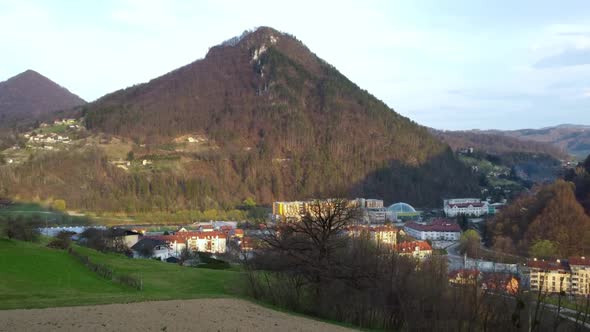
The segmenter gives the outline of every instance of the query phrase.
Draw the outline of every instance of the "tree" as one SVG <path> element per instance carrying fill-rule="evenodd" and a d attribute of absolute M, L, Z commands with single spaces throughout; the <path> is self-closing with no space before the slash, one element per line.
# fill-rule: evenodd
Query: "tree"
<path fill-rule="evenodd" d="M 474 230 L 468 230 L 461 235 L 460 242 L 460 249 L 461 253 L 466 253 L 470 257 L 476 257 L 479 248 L 481 243 L 481 238 L 478 233 Z"/>
<path fill-rule="evenodd" d="M 466 231 L 468 228 L 468 220 L 467 216 L 463 214 L 459 214 L 458 216 L 457 214 L 457 224 L 461 227 L 462 231 Z"/>
<path fill-rule="evenodd" d="M 532 245 L 529 250 L 529 256 L 531 257 L 547 259 L 555 257 L 558 251 L 558 247 L 554 242 L 547 240 L 539 240 Z"/>
<path fill-rule="evenodd" d="M 57 210 L 58 211 L 62 211 L 62 212 L 66 210 L 66 204 L 65 200 L 59 199 L 58 200 L 54 200 L 52 204 L 53 209 Z"/>
<path fill-rule="evenodd" d="M 38 225 L 35 221 L 31 220 L 24 219 L 21 215 L 15 218 L 11 217 L 7 220 L 6 224 L 3 229 L 3 235 L 10 239 L 14 239 L 23 241 L 36 242 L 39 238 L 40 233 L 38 229 Z"/>
<path fill-rule="evenodd" d="M 300 221 L 281 224 L 275 229 L 271 230 L 261 239 L 276 253 L 283 258 L 281 269 L 296 269 L 301 276 L 314 285 L 316 296 L 319 296 L 325 282 L 338 274 L 339 262 L 334 255 L 335 251 L 345 246 L 345 240 L 340 234 L 346 227 L 359 218 L 359 211 L 357 207 L 351 205 L 347 199 L 331 199 L 327 200 L 317 200 L 309 204 L 306 212 L 302 217 Z"/>
<path fill-rule="evenodd" d="M 576 199 L 574 193 L 574 187 L 572 183 L 559 180 L 553 184 L 544 187 L 537 196 L 544 196 L 541 213 L 535 216 L 528 228 L 525 235 L 526 243 L 534 243 L 540 240 L 547 240 L 552 241 L 557 247 L 557 254 L 561 256 L 580 255 L 582 251 L 590 251 L 590 218 Z"/>
<path fill-rule="evenodd" d="M 247 208 L 252 208 L 256 206 L 256 202 L 255 201 L 252 197 L 248 197 L 241 203 Z"/>

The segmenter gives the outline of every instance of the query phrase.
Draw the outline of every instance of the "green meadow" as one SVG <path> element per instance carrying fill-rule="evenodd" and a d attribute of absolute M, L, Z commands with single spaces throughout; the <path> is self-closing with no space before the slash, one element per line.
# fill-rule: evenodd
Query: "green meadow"
<path fill-rule="evenodd" d="M 4 239 L 0 239 L 0 309 L 29 308 L 115 303 L 122 303 L 152 300 L 183 299 L 206 297 L 221 297 L 229 295 L 237 289 L 239 272 L 235 270 L 217 270 L 183 267 L 178 265 L 151 260 L 138 260 L 115 254 L 105 254 L 86 248 L 74 246 L 75 250 L 90 257 L 91 262 L 104 264 L 113 269 L 115 274 L 125 274 L 140 278 L 143 283 L 143 290 L 137 290 L 103 278 L 88 269 L 76 259 L 63 250 L 46 248 L 43 244 L 38 244 Z"/>

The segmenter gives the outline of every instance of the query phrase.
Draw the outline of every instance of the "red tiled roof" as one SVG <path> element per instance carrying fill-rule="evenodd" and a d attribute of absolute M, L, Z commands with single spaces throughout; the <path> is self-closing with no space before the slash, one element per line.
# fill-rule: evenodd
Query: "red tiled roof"
<path fill-rule="evenodd" d="M 530 268 L 536 268 L 546 270 L 569 270 L 569 267 L 566 261 L 562 261 L 558 262 L 556 261 L 532 260 L 527 263 Z"/>
<path fill-rule="evenodd" d="M 406 223 L 405 227 L 411 228 L 415 230 L 422 231 L 450 232 L 460 232 L 461 230 L 460 226 L 456 223 L 445 219 L 437 219 L 428 224 L 419 224 L 413 221 Z"/>
<path fill-rule="evenodd" d="M 570 266 L 573 265 L 579 265 L 586 266 L 590 266 L 590 257 L 584 257 L 586 256 L 579 257 L 571 257 L 568 259 Z"/>
<path fill-rule="evenodd" d="M 411 241 L 409 242 L 402 242 L 396 245 L 396 251 L 403 253 L 404 252 L 412 252 L 416 251 L 417 246 L 419 251 L 430 251 L 433 249 L 432 248 L 428 242 L 424 241 Z"/>

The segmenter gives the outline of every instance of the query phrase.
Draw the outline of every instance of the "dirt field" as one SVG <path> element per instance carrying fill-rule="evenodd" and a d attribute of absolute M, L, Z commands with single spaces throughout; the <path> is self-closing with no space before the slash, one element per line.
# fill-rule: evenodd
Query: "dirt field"
<path fill-rule="evenodd" d="M 0 311 L 0 331 L 127 331 L 261 331 L 265 332 L 274 331 L 352 331 L 345 328 L 268 309 L 246 301 L 234 299 L 197 299 L 193 300 L 181 300 L 90 306 L 21 310 L 10 310 Z"/>

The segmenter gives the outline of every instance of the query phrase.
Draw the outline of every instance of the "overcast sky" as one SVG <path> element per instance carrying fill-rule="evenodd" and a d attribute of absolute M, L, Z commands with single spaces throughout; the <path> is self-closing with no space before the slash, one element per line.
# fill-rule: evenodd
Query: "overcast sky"
<path fill-rule="evenodd" d="M 27 69 L 34 69 L 89 101 L 115 90 L 146 81 L 205 56 L 208 48 L 252 28 L 265 25 L 293 34 L 318 55 L 333 65 L 349 78 L 397 111 L 421 124 L 442 129 L 498 128 L 503 129 L 536 128 L 564 123 L 590 124 L 590 1 L 549 1 L 537 0 L 523 1 L 476 0 L 454 1 L 301 1 L 190 1 L 186 0 L 58 1 L 0 0 L 0 82 Z"/>

